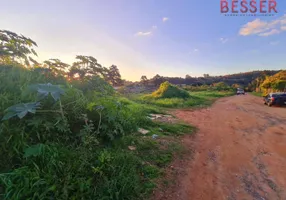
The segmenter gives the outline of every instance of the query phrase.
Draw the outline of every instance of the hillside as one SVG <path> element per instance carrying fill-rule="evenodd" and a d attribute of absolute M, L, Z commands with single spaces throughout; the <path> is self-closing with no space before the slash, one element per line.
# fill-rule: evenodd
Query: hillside
<path fill-rule="evenodd" d="M 261 76 L 271 76 L 279 72 L 279 70 L 265 70 L 263 71 L 255 71 L 232 74 L 221 76 L 210 76 L 207 74 L 204 75 L 204 77 L 192 77 L 188 75 L 184 78 L 178 77 L 166 77 L 158 75 L 157 75 L 150 79 L 146 79 L 142 80 L 143 76 L 142 75 L 141 82 L 139 83 L 150 86 L 151 85 L 155 85 L 159 86 L 163 82 L 167 81 L 172 84 L 181 85 L 193 85 L 191 86 L 210 85 L 219 82 L 223 82 L 229 85 L 238 84 L 246 87 L 249 84 L 256 79 Z M 134 83 L 138 85 L 139 82 Z"/>

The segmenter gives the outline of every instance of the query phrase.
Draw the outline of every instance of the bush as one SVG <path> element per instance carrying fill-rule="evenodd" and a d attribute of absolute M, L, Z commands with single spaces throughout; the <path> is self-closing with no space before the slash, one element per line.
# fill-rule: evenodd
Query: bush
<path fill-rule="evenodd" d="M 186 98 L 190 97 L 190 94 L 188 92 L 173 85 L 168 82 L 165 82 L 161 84 L 158 90 L 157 90 L 151 94 L 151 97 L 156 98 Z"/>
<path fill-rule="evenodd" d="M 185 90 L 193 92 L 210 91 L 234 91 L 238 84 L 235 84 L 231 87 L 224 83 L 225 82 L 220 82 L 218 83 L 214 83 L 213 85 L 209 85 L 193 86 L 185 86 L 184 89 L 187 89 Z"/>
<path fill-rule="evenodd" d="M 272 76 L 266 78 L 263 83 L 262 83 L 260 87 L 262 88 L 263 92 L 264 96 L 265 95 L 270 92 L 274 92 L 283 91 L 286 89 L 286 70 L 284 70 Z"/>

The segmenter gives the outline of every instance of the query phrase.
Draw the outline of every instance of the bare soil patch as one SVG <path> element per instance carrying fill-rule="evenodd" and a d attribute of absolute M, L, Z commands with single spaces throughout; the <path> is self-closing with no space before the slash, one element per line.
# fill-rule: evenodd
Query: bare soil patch
<path fill-rule="evenodd" d="M 182 142 L 188 151 L 188 155 L 183 159 L 179 158 L 174 161 L 167 171 L 165 185 L 160 186 L 151 199 L 158 200 L 212 200 L 216 199 L 235 200 L 281 200 L 286 200 L 286 108 L 276 107 L 268 107 L 264 105 L 261 98 L 250 95 L 244 96 L 233 96 L 220 99 L 213 104 L 212 107 L 199 110 L 176 110 L 171 112 L 179 119 L 198 127 L 199 131 L 193 136 L 187 135 L 182 138 Z"/>

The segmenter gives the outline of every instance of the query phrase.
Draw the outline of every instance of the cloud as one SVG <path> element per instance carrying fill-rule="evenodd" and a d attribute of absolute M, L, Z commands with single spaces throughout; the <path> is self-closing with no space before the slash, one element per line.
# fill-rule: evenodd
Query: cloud
<path fill-rule="evenodd" d="M 150 31 L 146 32 L 138 32 L 134 35 L 139 36 L 151 36 L 152 34 L 152 32 Z"/>
<path fill-rule="evenodd" d="M 170 19 L 167 17 L 165 17 L 161 20 L 164 22 L 168 21 Z"/>
<path fill-rule="evenodd" d="M 199 50 L 198 49 L 194 49 L 194 52 L 198 52 Z"/>
<path fill-rule="evenodd" d="M 221 43 L 223 43 L 223 44 L 227 42 L 228 42 L 228 38 L 220 38 Z"/>
<path fill-rule="evenodd" d="M 280 32 L 280 31 L 276 29 L 273 29 L 270 31 L 258 34 L 260 36 L 265 36 L 263 37 L 268 36 L 276 34 L 279 34 Z"/>
<path fill-rule="evenodd" d="M 136 33 L 135 36 L 149 36 L 153 35 L 153 34 L 158 27 L 155 25 L 154 25 L 151 27 L 152 28 L 148 30 L 150 31 L 144 31 L 146 32 L 141 31 Z"/>
<path fill-rule="evenodd" d="M 242 26 L 239 31 L 239 35 L 246 36 L 252 35 L 265 36 L 263 37 L 268 36 L 276 34 L 278 34 L 283 31 L 286 31 L 286 14 L 281 17 L 277 19 L 270 21 L 263 21 L 259 19 L 256 19 Z"/>

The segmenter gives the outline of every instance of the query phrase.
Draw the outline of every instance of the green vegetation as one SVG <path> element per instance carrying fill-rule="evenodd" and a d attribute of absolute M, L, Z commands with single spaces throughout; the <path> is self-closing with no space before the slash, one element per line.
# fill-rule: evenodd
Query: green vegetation
<path fill-rule="evenodd" d="M 118 69 L 113 66 L 108 69 L 98 64 L 95 58 L 88 56 L 77 56 L 77 61 L 71 67 L 57 59 L 52 59 L 42 64 L 27 55 L 37 55 L 32 47 L 37 45 L 31 40 L 8 31 L 0 31 L 0 102 L 0 116 L 2 120 L 0 124 L 0 199 L 38 199 L 97 199 L 101 200 L 138 199 L 145 199 L 156 186 L 157 178 L 164 173 L 164 167 L 172 160 L 174 155 L 183 150 L 177 137 L 185 133 L 193 133 L 196 129 L 184 124 L 168 124 L 160 122 L 154 122 L 147 117 L 150 113 L 161 113 L 162 111 L 152 105 L 143 105 L 123 97 L 115 91 L 111 85 L 119 85 L 121 80 Z M 150 130 L 149 134 L 143 135 L 137 131 L 140 127 Z"/>
<path fill-rule="evenodd" d="M 192 134 L 196 130 L 195 128 L 185 124 L 180 123 L 176 124 L 164 123 L 156 122 L 158 123 L 154 123 L 150 126 L 148 126 L 148 128 L 150 131 L 149 135 L 150 134 L 151 135 L 155 134 L 161 136 L 178 136 L 186 134 Z"/>
<path fill-rule="evenodd" d="M 259 92 L 253 92 L 250 94 L 253 94 L 255 96 L 262 97 L 263 95 L 263 93 Z"/>
<path fill-rule="evenodd" d="M 149 98 L 144 97 L 146 96 L 140 97 L 140 96 L 134 101 L 137 101 L 143 104 L 148 104 L 155 105 L 160 107 L 173 108 L 177 108 L 198 107 L 207 106 L 211 105 L 214 100 L 218 98 L 223 97 L 230 96 L 234 94 L 234 92 L 230 91 L 205 91 L 201 92 L 195 92 L 191 93 L 190 97 L 186 99 L 176 98 L 155 99 Z"/>
<path fill-rule="evenodd" d="M 157 99 L 170 98 L 182 98 L 184 99 L 189 97 L 190 96 L 188 92 L 173 85 L 168 82 L 165 82 L 160 85 L 159 89 L 154 92 L 149 96 L 146 97 L 148 97 Z"/>
<path fill-rule="evenodd" d="M 286 91 L 286 71 L 284 70 L 282 70 L 277 73 L 271 76 L 270 76 L 266 74 L 262 74 L 262 75 L 258 77 L 249 84 L 248 87 L 251 91 L 255 91 L 263 94 L 264 95 L 265 95 L 271 92 L 281 92 Z"/>
<path fill-rule="evenodd" d="M 280 72 L 272 76 L 266 77 L 264 81 L 261 85 L 260 88 L 261 86 L 264 95 L 270 92 L 270 91 L 273 92 L 285 91 L 286 89 L 286 70 L 282 71 L 280 71 Z"/>
<path fill-rule="evenodd" d="M 192 92 L 201 91 L 234 91 L 235 87 L 236 88 L 240 86 L 237 84 L 233 84 L 232 87 L 229 86 L 223 82 L 217 82 L 219 83 L 215 83 L 210 85 L 192 86 L 185 86 L 184 89 Z"/>
<path fill-rule="evenodd" d="M 212 86 L 199 86 L 198 88 L 191 86 L 184 88 L 187 90 L 193 90 L 196 92 L 188 92 L 180 89 L 174 86 L 176 90 L 183 91 L 184 95 L 184 99 L 177 95 L 182 93 L 177 92 L 175 97 L 168 96 L 167 98 L 159 97 L 161 98 L 156 98 L 158 93 L 161 94 L 163 89 L 166 85 L 169 86 L 169 83 L 163 83 L 158 90 L 150 95 L 134 95 L 130 98 L 139 103 L 146 104 L 155 105 L 159 107 L 174 108 L 199 107 L 210 105 L 215 99 L 223 97 L 230 96 L 234 94 L 234 89 L 224 84 L 219 83 L 218 85 Z M 187 92 L 189 95 L 184 94 Z"/>
<path fill-rule="evenodd" d="M 174 137 L 186 133 L 194 133 L 193 128 L 183 124 L 173 124 L 155 123 L 147 118 L 148 113 L 159 113 L 159 109 L 149 106 L 144 106 L 119 96 L 103 83 L 89 90 L 84 80 L 76 89 L 60 78 L 54 77 L 50 79 L 53 84 L 36 84 L 47 82 L 46 74 L 41 74 L 34 68 L 29 69 L 19 66 L 0 66 L 0 80 L 8 84 L 1 84 L 1 114 L 4 120 L 0 125 L 0 149 L 1 153 L 0 174 L 0 199 L 45 199 L 49 198 L 62 199 L 129 199 L 140 198 L 149 194 L 156 185 L 155 179 L 163 173 L 162 168 L 172 160 L 174 154 L 181 149 Z M 149 128 L 151 132 L 144 137 L 135 131 L 140 127 Z M 166 139 L 169 143 L 165 146 L 160 143 L 161 139 Z M 127 146 L 134 146 L 137 150 L 130 151 Z M 152 138 L 153 133 L 160 136 L 156 139 Z M 96 90 L 100 88 L 106 88 L 100 93 Z"/>

